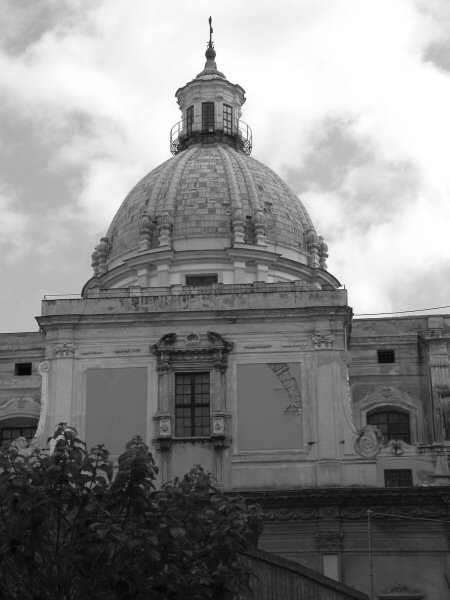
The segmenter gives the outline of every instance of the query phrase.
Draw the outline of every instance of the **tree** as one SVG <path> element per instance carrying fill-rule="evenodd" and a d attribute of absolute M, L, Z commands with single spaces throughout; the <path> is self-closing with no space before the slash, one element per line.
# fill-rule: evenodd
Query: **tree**
<path fill-rule="evenodd" d="M 199 465 L 184 476 L 157 489 L 155 485 L 157 469 L 148 448 L 138 436 L 129 442 L 119 460 L 115 478 L 107 450 L 100 444 L 88 451 L 73 428 L 61 423 L 50 441 L 51 452 L 22 448 L 20 443 L 0 452 L 0 599 L 5 600 L 151 600 L 176 600 L 216 598 L 230 598 L 247 592 L 249 573 L 240 553 L 255 546 L 262 529 L 262 513 L 258 506 L 246 506 L 242 499 L 225 495 L 214 486 L 210 477 Z"/>

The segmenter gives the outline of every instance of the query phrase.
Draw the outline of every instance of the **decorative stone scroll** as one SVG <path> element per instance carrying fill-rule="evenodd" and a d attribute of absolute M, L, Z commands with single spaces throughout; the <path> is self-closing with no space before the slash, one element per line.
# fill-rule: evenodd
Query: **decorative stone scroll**
<path fill-rule="evenodd" d="M 423 597 L 423 595 L 419 593 L 417 589 L 410 588 L 405 584 L 401 583 L 397 583 L 383 591 L 382 594 L 378 595 L 378 600 L 392 600 L 396 599 L 401 600 L 421 600 Z"/>
<path fill-rule="evenodd" d="M 92 260 L 91 265 L 94 271 L 94 276 L 98 277 L 107 271 L 106 261 L 108 257 L 109 247 L 109 239 L 106 237 L 102 237 L 99 242 L 91 256 Z"/>
<path fill-rule="evenodd" d="M 326 270 L 327 268 L 326 260 L 328 257 L 328 247 L 324 240 L 323 236 L 319 236 L 318 239 L 318 246 L 319 264 L 321 268 Z"/>
<path fill-rule="evenodd" d="M 368 458 L 375 457 L 381 450 L 383 446 L 383 438 L 379 429 L 372 425 L 367 425 L 360 431 L 359 435 L 354 444 L 355 450 L 359 455 Z"/>
<path fill-rule="evenodd" d="M 337 531 L 330 530 L 326 531 L 320 531 L 316 533 L 316 546 L 319 551 L 333 551 L 335 552 L 341 550 L 343 545 L 344 533 L 343 531 Z"/>
<path fill-rule="evenodd" d="M 170 216 L 168 211 L 164 211 L 157 219 L 157 225 L 159 236 L 159 247 L 164 246 L 171 247 L 171 234 L 172 230 L 173 220 Z"/>
<path fill-rule="evenodd" d="M 73 343 L 57 343 L 53 345 L 54 357 L 57 358 L 74 358 L 76 353 L 77 348 L 77 344 Z"/>
<path fill-rule="evenodd" d="M 318 334 L 313 336 L 312 341 L 316 350 L 321 349 L 332 349 L 334 342 L 334 336 L 331 334 Z"/>
<path fill-rule="evenodd" d="M 255 241 L 257 245 L 265 245 L 267 241 L 266 236 L 266 222 L 264 213 L 260 210 L 257 210 L 254 216 L 254 233 Z"/>
<path fill-rule="evenodd" d="M 307 249 L 309 252 L 309 256 L 308 265 L 314 268 L 320 267 L 318 249 L 319 247 L 317 235 L 314 229 L 310 228 L 306 233 L 305 237 Z"/>
<path fill-rule="evenodd" d="M 241 208 L 238 207 L 233 210 L 232 217 L 232 221 L 233 239 L 234 243 L 245 243 L 245 216 Z"/>

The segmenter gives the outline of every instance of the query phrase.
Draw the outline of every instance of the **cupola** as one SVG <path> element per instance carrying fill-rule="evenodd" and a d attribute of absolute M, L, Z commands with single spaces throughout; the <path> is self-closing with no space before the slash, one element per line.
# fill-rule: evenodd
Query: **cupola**
<path fill-rule="evenodd" d="M 240 85 L 231 83 L 222 72 L 218 71 L 215 60 L 216 54 L 212 37 L 213 31 L 210 18 L 210 37 L 205 55 L 206 61 L 204 69 L 191 81 L 176 91 L 176 96 L 182 115 L 182 120 L 174 125 L 171 130 L 170 143 L 171 152 L 175 155 L 193 144 L 200 143 L 213 143 L 218 142 L 227 144 L 250 154 L 252 149 L 252 132 L 248 125 L 240 120 L 241 114 L 241 108 L 245 101 L 245 91 Z"/>

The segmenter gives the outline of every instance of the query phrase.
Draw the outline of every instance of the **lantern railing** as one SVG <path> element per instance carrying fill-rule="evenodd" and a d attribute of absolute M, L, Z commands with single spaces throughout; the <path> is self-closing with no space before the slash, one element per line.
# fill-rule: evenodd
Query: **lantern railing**
<path fill-rule="evenodd" d="M 242 150 L 245 154 L 250 155 L 252 148 L 252 131 L 249 125 L 240 120 L 234 120 L 230 123 L 206 123 L 200 119 L 184 119 L 175 124 L 170 131 L 170 151 L 174 155 L 195 143 L 206 143 L 223 142 L 234 146 Z"/>

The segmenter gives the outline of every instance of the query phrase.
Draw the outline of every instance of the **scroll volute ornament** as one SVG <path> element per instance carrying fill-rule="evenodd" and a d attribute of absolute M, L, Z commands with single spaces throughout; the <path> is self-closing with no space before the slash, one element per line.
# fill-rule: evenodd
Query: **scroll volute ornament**
<path fill-rule="evenodd" d="M 383 446 L 383 437 L 381 431 L 376 427 L 372 425 L 367 425 L 360 431 L 359 436 L 354 442 L 355 451 L 361 456 L 368 458 L 375 457 L 381 450 Z"/>
<path fill-rule="evenodd" d="M 91 265 L 94 271 L 94 276 L 99 276 L 107 271 L 106 261 L 108 257 L 109 245 L 109 239 L 106 237 L 102 237 L 99 242 L 91 256 L 92 261 Z"/>

